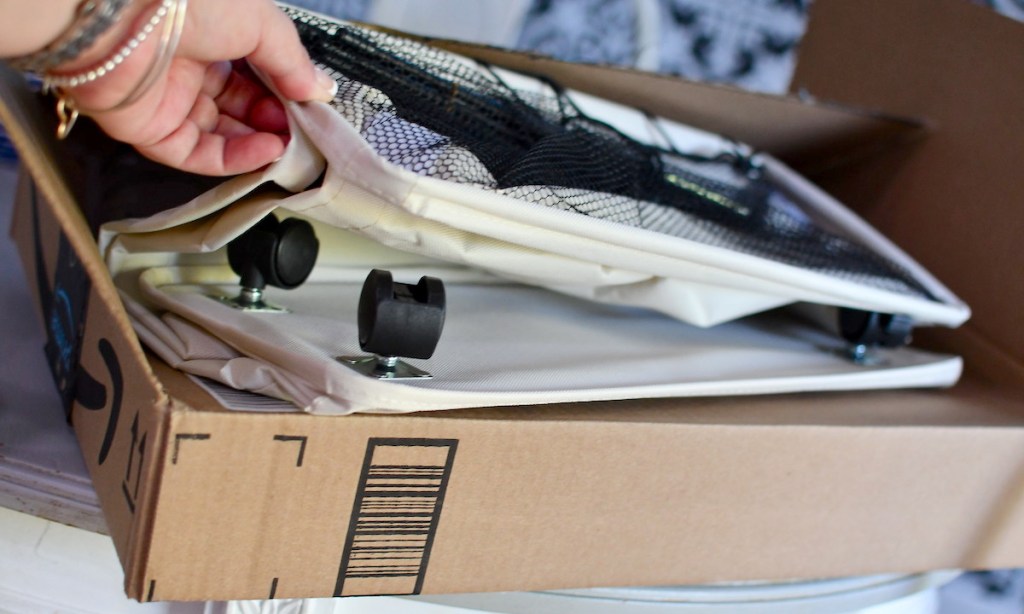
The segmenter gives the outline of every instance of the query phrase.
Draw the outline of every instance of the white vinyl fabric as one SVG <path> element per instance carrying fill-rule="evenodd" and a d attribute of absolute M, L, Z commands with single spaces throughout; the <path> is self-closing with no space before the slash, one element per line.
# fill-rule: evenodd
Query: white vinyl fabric
<path fill-rule="evenodd" d="M 324 413 L 385 412 L 592 400 L 951 385 L 960 374 L 960 359 L 905 349 L 881 352 L 877 365 L 858 365 L 843 355 L 839 337 L 775 309 L 793 303 L 911 315 L 917 325 L 958 326 L 969 316 L 969 309 L 922 268 L 863 221 L 782 164 L 764 156 L 764 170 L 820 224 L 873 251 L 907 271 L 930 296 L 888 290 L 883 283 L 867 285 L 720 247 L 517 200 L 507 194 L 418 174 L 384 160 L 331 105 L 288 104 L 294 135 L 283 158 L 262 171 L 234 178 L 190 202 L 150 218 L 113 222 L 102 228 L 100 243 L 141 338 L 172 366 L 237 387 L 289 400 L 303 410 Z M 449 285 L 447 326 L 435 356 L 418 364 L 436 376 L 422 382 L 381 382 L 361 375 L 334 360 L 334 356 L 358 354 L 355 311 L 362 280 L 370 268 L 393 268 L 398 281 L 415 282 L 420 271 L 433 271 Z M 270 300 L 288 305 L 292 314 L 254 314 L 234 310 L 210 296 L 237 294 L 237 279 L 225 264 L 225 245 L 271 212 L 303 217 L 315 223 L 322 248 L 317 267 L 307 285 L 290 292 L 268 289 Z M 574 104 L 634 138 L 706 155 L 737 147 L 724 139 L 574 92 Z M 502 80 L 533 88 L 529 79 L 502 72 Z"/>
<path fill-rule="evenodd" d="M 239 388 L 286 399 L 310 411 L 320 413 L 391 412 L 616 399 L 781 393 L 785 392 L 950 385 L 960 375 L 960 359 L 907 349 L 881 352 L 877 366 L 854 365 L 844 354 L 841 340 L 787 313 L 772 313 L 702 329 L 647 310 L 609 305 L 554 294 L 543 289 L 489 279 L 475 280 L 468 271 L 394 268 L 395 278 L 413 282 L 423 273 L 447 278 L 447 321 L 441 341 L 432 359 L 409 361 L 435 375 L 430 380 L 382 381 L 363 376 L 334 358 L 362 354 L 357 341 L 356 311 L 364 270 L 324 269 L 297 291 L 272 293 L 275 301 L 290 308 L 290 313 L 256 313 L 240 311 L 213 299 L 234 292 L 231 270 L 225 267 L 150 267 L 139 278 L 140 293 L 158 309 L 132 308 L 142 340 L 173 366 Z"/>
<path fill-rule="evenodd" d="M 845 344 L 833 333 L 790 311 L 774 311 L 702 328 L 642 307 L 603 304 L 503 279 L 481 271 L 391 249 L 359 235 L 313 220 L 322 245 L 319 263 L 308 283 L 293 291 L 268 288 L 267 299 L 291 309 L 286 315 L 236 311 L 215 298 L 238 294 L 237 278 L 225 263 L 224 244 L 255 220 L 278 208 L 289 193 L 268 191 L 240 198 L 229 207 L 211 206 L 210 202 L 242 193 L 249 178 L 239 178 L 177 210 L 145 220 L 108 224 L 103 233 L 107 258 L 141 340 L 173 367 L 238 388 L 287 400 L 302 410 L 318 413 L 400 412 L 468 407 L 659 397 L 784 393 L 799 391 L 948 386 L 958 380 L 961 360 L 910 349 L 880 350 L 877 365 L 856 365 L 843 354 Z M 421 381 L 379 381 L 360 374 L 335 360 L 336 356 L 359 355 L 356 311 L 363 278 L 371 267 L 390 268 L 398 281 L 413 283 L 424 273 L 445 279 L 448 296 L 447 326 L 432 359 L 410 362 L 431 372 L 435 378 Z M 146 233 L 116 232 L 121 227 L 165 228 Z"/>
<path fill-rule="evenodd" d="M 778 162 L 766 157 L 767 169 L 827 222 L 910 272 L 937 300 L 871 287 L 743 253 L 521 202 L 510 197 L 415 174 L 384 162 L 328 104 L 290 105 L 297 132 L 284 158 L 263 172 L 236 178 L 183 206 L 148 219 L 112 223 L 106 230 L 107 241 L 114 234 L 142 235 L 194 222 L 233 204 L 259 185 L 272 182 L 290 190 L 303 190 L 260 207 L 228 212 L 196 248 L 204 250 L 225 244 L 278 206 L 338 228 L 349 230 L 398 250 L 485 270 L 510 279 L 600 301 L 648 307 L 699 326 L 709 326 L 790 303 L 805 302 L 911 315 L 919 325 L 958 326 L 969 317 L 969 308 L 897 247 L 848 210 Z M 323 184 L 302 191 L 323 172 L 326 167 Z"/>

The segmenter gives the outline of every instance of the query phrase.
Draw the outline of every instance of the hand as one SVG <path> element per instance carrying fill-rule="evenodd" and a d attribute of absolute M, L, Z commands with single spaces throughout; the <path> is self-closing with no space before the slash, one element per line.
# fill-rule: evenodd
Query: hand
<path fill-rule="evenodd" d="M 181 170 L 208 175 L 232 175 L 257 169 L 281 157 L 288 140 L 288 127 L 283 105 L 255 76 L 245 62 L 264 74 L 283 97 L 294 101 L 331 100 L 335 82 L 313 66 L 290 19 L 269 0 L 190 0 L 180 41 L 168 70 L 140 99 L 119 110 L 94 112 L 89 109 L 108 109 L 124 99 L 141 80 L 155 51 L 162 25 L 121 66 L 99 80 L 68 90 L 80 109 L 112 137 L 135 146 L 144 156 Z M 154 10 L 152 4 L 139 17 L 144 22 Z M 129 37 L 138 29 L 138 25 L 129 30 Z"/>

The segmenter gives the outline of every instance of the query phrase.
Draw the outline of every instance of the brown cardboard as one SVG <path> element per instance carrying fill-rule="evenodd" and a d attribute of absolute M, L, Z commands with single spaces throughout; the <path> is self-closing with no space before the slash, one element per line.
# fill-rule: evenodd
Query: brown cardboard
<path fill-rule="evenodd" d="M 422 591 L 443 592 L 552 588 L 566 585 L 657 584 L 749 578 L 773 579 L 911 570 L 965 565 L 1004 566 L 1019 561 L 1019 550 L 1005 546 L 1004 501 L 1020 485 L 1022 429 L 965 427 L 748 424 L 694 423 L 693 417 L 712 418 L 711 407 L 743 413 L 781 403 L 776 399 L 738 408 L 735 401 L 641 404 L 656 420 L 633 419 L 634 403 L 543 410 L 457 412 L 403 418 L 360 416 L 344 422 L 302 415 L 244 415 L 220 412 L 179 412 L 172 417 L 173 436 L 206 437 L 180 440 L 176 463 L 166 458 L 146 569 L 136 590 L 158 598 L 249 596 L 293 596 L 334 594 L 351 503 L 367 442 L 373 438 L 421 438 L 459 442 Z M 829 400 L 799 397 L 781 400 L 805 420 Z M 927 404 L 919 395 L 870 398 L 875 403 Z M 301 468 L 298 443 L 274 437 L 307 437 Z M 365 584 L 357 590 L 392 592 L 388 584 Z M 849 412 L 849 397 L 835 411 Z M 219 479 L 210 473 L 213 466 L 225 474 Z"/>
<path fill-rule="evenodd" d="M 793 86 L 816 96 L 917 117 L 933 127 L 933 136 L 917 144 L 897 166 L 890 157 L 867 161 L 854 172 L 820 178 L 824 184 L 927 267 L 972 306 L 971 332 L 1011 361 L 1024 365 L 1024 329 L 1019 324 L 1024 285 L 1017 282 L 1024 267 L 1024 252 L 1017 245 L 1024 229 L 1020 161 L 1024 146 L 1024 118 L 1020 113 L 1024 84 L 1024 25 L 973 4 L 956 0 L 902 0 L 898 2 L 871 0 L 861 3 L 825 2 L 812 4 L 813 23 L 804 40 Z M 865 192 L 860 176 L 887 176 L 883 189 Z"/>
<path fill-rule="evenodd" d="M 646 73 L 616 67 L 573 64 L 528 54 L 511 54 L 499 49 L 456 42 L 424 39 L 438 46 L 481 60 L 549 78 L 566 87 L 584 90 L 607 99 L 638 107 L 647 112 L 728 136 L 769 152 L 806 172 L 827 168 L 883 150 L 896 143 L 913 142 L 922 137 L 922 127 L 908 115 L 897 117 L 877 111 L 870 112 L 833 103 L 810 106 L 791 98 L 754 94 L 729 87 L 690 82 L 665 75 Z"/>
<path fill-rule="evenodd" d="M 984 139 L 931 118 L 926 109 L 857 98 L 858 88 L 832 89 L 837 67 L 861 64 L 861 80 L 873 78 L 862 48 L 810 37 L 798 74 L 817 96 L 868 105 L 881 112 L 868 114 L 597 67 L 579 67 L 479 48 L 490 57 L 550 71 L 571 85 L 637 103 L 652 101 L 660 112 L 749 140 L 823 172 L 845 161 L 844 172 L 823 174 L 845 193 L 863 196 L 862 181 L 895 213 L 875 220 L 962 292 L 980 294 L 979 322 L 941 340 L 970 358 L 968 378 L 953 390 L 646 401 L 451 411 L 420 415 L 331 417 L 222 411 L 194 382 L 146 355 L 135 338 L 71 195 L 44 109 L 3 74 L 0 113 L 38 190 L 23 184 L 14 231 L 50 333 L 80 329 L 55 322 L 45 294 L 69 270 L 85 270 L 90 281 L 80 341 L 81 359 L 71 416 L 125 571 L 127 594 L 142 600 L 260 598 L 420 592 L 428 593 L 785 579 L 938 569 L 1024 566 L 1024 405 L 1019 364 L 994 368 L 1024 351 L 1020 337 L 995 335 L 989 316 L 1004 325 L 1022 306 L 1016 290 L 1003 295 L 1001 304 L 981 295 L 997 289 L 955 269 L 975 252 L 1010 250 L 1024 190 L 1009 173 L 994 180 L 1014 197 L 985 199 L 987 216 L 959 217 L 954 225 L 928 223 L 935 239 L 918 239 L 921 223 L 936 207 L 948 214 L 957 202 L 922 179 L 954 176 L 972 191 L 994 184 L 990 169 L 949 165 L 933 143 L 982 149 Z M 817 0 L 810 30 L 837 37 L 858 12 L 882 33 L 902 26 L 887 21 L 893 3 Z M 352 514 L 357 500 L 399 479 L 429 497 L 404 497 L 401 518 Z M 358 550 L 352 528 L 379 521 L 410 550 Z M 955 37 L 964 15 L 952 2 L 929 0 L 931 36 Z M 1020 262 L 1008 257 L 984 263 L 1011 288 Z M 1001 39 L 1021 33 L 978 17 L 976 37 Z M 885 113 L 920 114 L 931 130 L 924 142 L 913 123 L 888 119 Z M 979 100 L 1002 100 L 993 83 L 974 83 Z M 1019 144 L 1024 137 L 1019 120 L 1004 127 Z M 1005 229 L 984 225 L 989 218 L 1011 220 Z M 390 574 L 367 573 L 366 565 L 385 565 Z M 909 64 L 893 74 L 913 75 L 918 67 Z M 927 250 L 930 240 L 947 248 Z M 898 168 L 879 166 L 897 158 Z"/>
<path fill-rule="evenodd" d="M 104 519 L 125 567 L 130 568 L 137 553 L 133 545 L 138 538 L 136 519 L 145 515 L 146 489 L 150 474 L 143 474 L 137 445 L 124 441 L 125 433 L 156 431 L 162 419 L 161 410 L 168 402 L 144 358 L 137 340 L 131 332 L 122 308 L 93 285 L 87 294 L 88 318 L 81 327 L 82 337 L 79 342 L 81 370 L 77 375 L 77 403 L 72 420 L 97 491 L 104 504 Z M 36 281 L 36 302 L 42 302 L 41 295 L 53 294 L 54 268 L 62 238 L 69 234 L 56 221 L 42 194 L 24 175 L 18 189 L 18 203 L 11 231 L 17 236 L 28 279 Z M 68 331 L 67 326 L 46 321 L 44 329 Z M 96 254 L 78 254 L 79 263 Z M 40 313 L 52 315 L 53 309 L 44 311 L 41 305 Z M 108 503 L 118 498 L 121 504 L 112 506 Z M 100 285 L 104 279 L 89 277 Z"/>

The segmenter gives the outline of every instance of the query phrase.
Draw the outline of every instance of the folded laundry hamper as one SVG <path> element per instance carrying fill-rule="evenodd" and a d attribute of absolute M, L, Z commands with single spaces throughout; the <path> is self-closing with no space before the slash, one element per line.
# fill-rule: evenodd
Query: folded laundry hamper
<path fill-rule="evenodd" d="M 960 375 L 961 359 L 909 348 L 912 330 L 920 326 L 959 326 L 970 310 L 917 263 L 846 208 L 777 160 L 740 143 L 533 77 L 488 65 L 408 39 L 288 8 L 313 59 L 335 77 L 341 87 L 332 103 L 287 104 L 293 137 L 283 158 L 262 171 L 230 179 L 184 204 L 150 217 L 109 222 L 101 231 L 101 245 L 140 336 L 162 359 L 187 372 L 237 388 L 284 399 L 300 410 L 322 413 L 391 412 L 596 400 L 952 385 Z"/>

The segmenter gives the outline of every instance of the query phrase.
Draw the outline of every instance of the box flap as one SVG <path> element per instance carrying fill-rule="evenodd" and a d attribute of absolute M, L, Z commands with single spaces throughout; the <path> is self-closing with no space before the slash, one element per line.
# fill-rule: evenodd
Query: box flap
<path fill-rule="evenodd" d="M 741 141 L 772 154 L 805 173 L 812 174 L 821 169 L 844 164 L 849 160 L 871 155 L 897 142 L 912 142 L 924 136 L 924 128 L 914 120 L 876 111 L 871 112 L 835 104 L 813 104 L 795 97 L 774 96 L 746 91 L 731 86 L 694 82 L 674 76 L 640 71 L 614 66 L 571 63 L 535 54 L 455 41 L 416 37 L 428 43 L 484 62 L 551 79 L 565 87 L 577 89 L 657 115 Z"/>
<path fill-rule="evenodd" d="M 153 468 L 143 459 L 154 454 L 162 419 L 161 409 L 170 403 L 148 365 L 87 224 L 70 190 L 68 160 L 59 155 L 51 121 L 47 121 L 40 100 L 28 90 L 21 76 L 0 63 L 0 120 L 5 126 L 32 181 L 23 176 L 12 230 L 29 278 L 35 281 L 36 300 L 43 317 L 48 339 L 46 350 L 59 388 L 64 397 L 92 479 L 103 506 L 105 519 L 123 565 L 130 570 L 140 549 L 134 542 L 140 536 L 138 519 L 144 517 L 152 490 L 145 485 Z"/>
<path fill-rule="evenodd" d="M 1024 130 L 1024 78 L 1024 25 L 962 0 L 818 0 L 812 5 L 809 29 L 803 41 L 792 89 L 806 91 L 819 98 L 923 118 L 935 132 L 926 140 L 867 161 L 855 171 L 818 178 L 824 187 L 852 206 L 943 281 L 972 307 L 974 315 L 968 326 L 979 338 L 973 345 L 995 352 L 984 362 L 995 367 L 1009 359 L 1024 365 L 1024 328 L 1019 325 L 1024 289 L 1019 280 L 1024 266 L 1024 252 L 1018 245 L 1024 233 L 1024 187 L 1020 167 Z"/>

